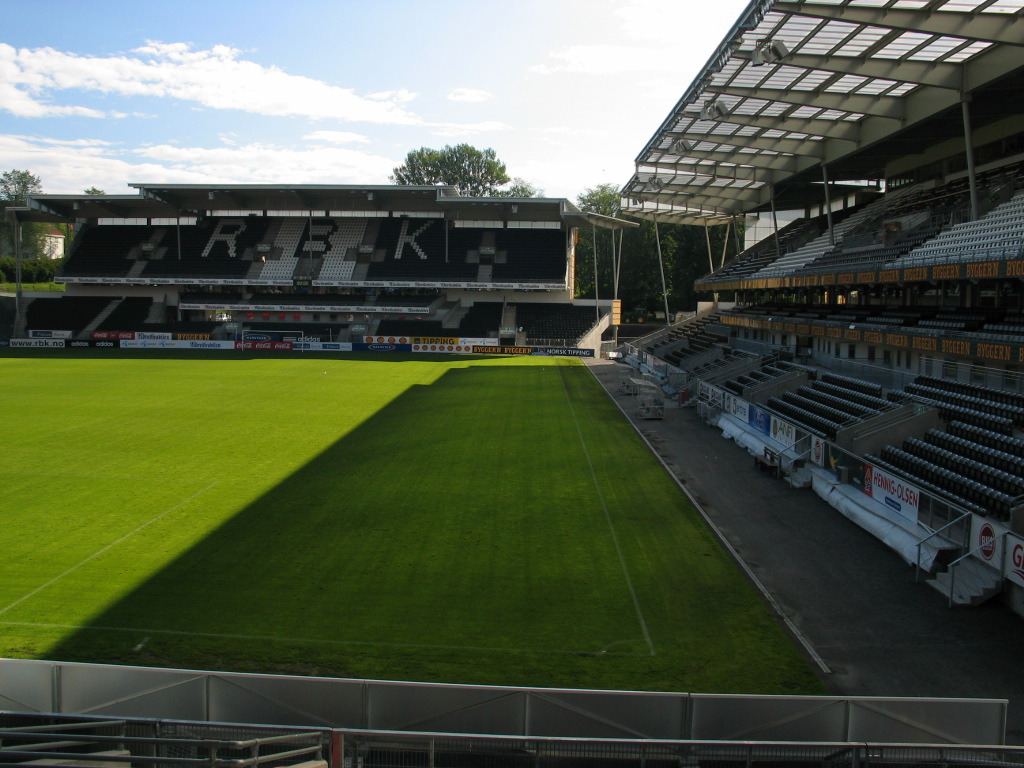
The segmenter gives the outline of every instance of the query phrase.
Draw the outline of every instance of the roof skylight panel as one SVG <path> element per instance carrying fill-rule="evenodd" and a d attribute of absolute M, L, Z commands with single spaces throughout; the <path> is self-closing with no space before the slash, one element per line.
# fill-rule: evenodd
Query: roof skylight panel
<path fill-rule="evenodd" d="M 821 20 L 802 16 L 790 16 L 772 36 L 776 39 L 781 39 L 788 45 L 797 46 L 809 37 L 816 34 L 816 30 L 823 25 Z"/>
<path fill-rule="evenodd" d="M 762 86 L 766 88 L 786 90 L 793 86 L 803 75 L 805 71 L 789 67 L 780 67 L 762 82 Z"/>
<path fill-rule="evenodd" d="M 932 35 L 916 32 L 904 32 L 881 49 L 872 54 L 872 58 L 893 59 L 901 59 L 933 39 Z"/>
<path fill-rule="evenodd" d="M 784 102 L 773 102 L 758 114 L 769 117 L 775 117 L 785 115 L 792 106 Z"/>
<path fill-rule="evenodd" d="M 713 74 L 712 81 L 714 83 L 721 82 L 734 75 L 742 68 L 744 62 L 739 59 L 732 58 L 717 72 Z"/>
<path fill-rule="evenodd" d="M 967 41 L 960 38 L 942 37 L 934 40 L 908 56 L 908 60 L 921 61 L 938 61 L 945 60 L 948 55 L 952 52 L 963 46 Z"/>
<path fill-rule="evenodd" d="M 857 89 L 857 94 L 868 95 L 880 95 L 887 92 L 890 88 L 901 83 L 889 79 L 875 78 L 867 81 L 861 87 Z"/>
<path fill-rule="evenodd" d="M 947 11 L 966 12 L 970 13 L 975 11 L 987 1 L 985 0 L 950 0 L 941 6 L 940 11 Z"/>
<path fill-rule="evenodd" d="M 1024 9 L 1024 0 L 997 0 L 983 10 L 987 13 L 1017 13 Z"/>
<path fill-rule="evenodd" d="M 730 85 L 755 88 L 759 86 L 766 78 L 772 74 L 770 68 L 762 67 L 749 67 L 749 66 L 731 80 Z"/>
<path fill-rule="evenodd" d="M 823 110 L 817 115 L 817 119 L 832 120 L 858 120 L 864 117 L 863 113 L 852 112 L 844 110 L 834 110 Z"/>
<path fill-rule="evenodd" d="M 759 114 L 772 103 L 764 99 L 746 98 L 735 104 L 729 111 L 731 113 L 749 115 L 754 115 Z"/>
<path fill-rule="evenodd" d="M 800 49 L 800 53 L 806 53 L 822 55 L 830 55 L 834 53 L 835 49 L 857 33 L 858 26 L 847 22 L 829 21 L 816 32 L 812 38 L 808 39 Z"/>
<path fill-rule="evenodd" d="M 823 90 L 830 93 L 842 93 L 846 94 L 851 93 L 868 81 L 868 77 L 852 74 L 845 74 L 827 85 Z"/>
<path fill-rule="evenodd" d="M 807 119 L 812 119 L 818 117 L 822 111 L 820 107 L 809 105 L 799 107 L 793 110 L 789 113 L 788 117 L 792 118 Z"/>
<path fill-rule="evenodd" d="M 883 95 L 892 96 L 902 96 L 921 86 L 916 83 L 898 83 L 889 89 L 882 92 Z"/>
<path fill-rule="evenodd" d="M 959 63 L 970 59 L 980 53 L 992 47 L 995 44 L 985 41 L 975 41 L 969 43 L 960 49 L 950 54 L 946 57 L 945 61 L 952 63 Z"/>
<path fill-rule="evenodd" d="M 931 0 L 896 0 L 892 7 L 901 10 L 917 10 L 925 8 L 931 3 Z"/>
<path fill-rule="evenodd" d="M 812 87 L 813 90 L 823 85 L 829 81 L 834 77 L 834 73 L 818 70 L 806 71 L 801 82 Z"/>
<path fill-rule="evenodd" d="M 889 34 L 888 30 L 878 27 L 862 27 L 846 42 L 835 51 L 833 55 L 846 56 L 860 56 L 875 46 Z"/>

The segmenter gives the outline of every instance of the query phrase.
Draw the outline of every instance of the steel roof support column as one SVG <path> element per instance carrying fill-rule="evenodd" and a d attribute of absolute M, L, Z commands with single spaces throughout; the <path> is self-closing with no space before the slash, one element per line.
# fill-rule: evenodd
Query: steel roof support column
<path fill-rule="evenodd" d="M 19 329 L 24 328 L 21 324 L 23 307 L 22 268 L 21 261 L 22 239 L 22 223 L 15 213 L 12 219 L 14 227 L 15 262 L 16 274 L 15 313 L 15 322 L 12 331 L 12 336 L 16 335 Z"/>
<path fill-rule="evenodd" d="M 822 166 L 822 173 L 824 185 L 824 192 L 826 213 L 829 238 L 829 245 L 835 245 L 832 211 L 829 189 L 829 181 L 827 171 L 827 166 L 823 161 Z"/>
<path fill-rule="evenodd" d="M 730 216 L 729 220 L 725 223 L 726 231 L 723 241 L 723 246 L 719 266 L 719 270 L 724 266 L 726 259 L 729 240 L 733 223 L 734 217 Z"/>
<path fill-rule="evenodd" d="M 619 241 L 617 255 L 615 249 L 615 233 L 613 229 L 612 234 L 612 253 L 614 269 L 614 279 L 613 277 L 614 292 L 613 301 L 619 301 L 619 293 L 620 275 L 622 256 L 622 244 L 625 230 L 619 229 Z M 613 323 L 614 344 L 618 348 L 618 331 L 619 323 Z M 621 307 L 620 309 L 620 320 L 621 318 Z"/>
<path fill-rule="evenodd" d="M 660 268 L 666 319 L 666 325 L 670 325 L 666 282 L 661 245 L 660 240 L 659 230 L 656 212 L 654 212 L 653 217 L 656 240 L 656 246 Z"/>
<path fill-rule="evenodd" d="M 961 98 L 961 102 L 965 142 L 965 149 L 967 165 L 969 185 L 971 220 L 977 220 L 979 216 L 979 209 L 972 127 L 970 117 L 969 106 L 972 94 L 964 93 Z"/>
<path fill-rule="evenodd" d="M 707 218 L 704 221 L 705 236 L 710 269 L 712 273 L 715 271 L 713 260 L 713 256 L 710 238 L 710 232 Z M 717 304 L 719 294 L 716 290 L 713 294 L 713 301 Z"/>
<path fill-rule="evenodd" d="M 731 219 L 733 224 L 732 228 L 735 246 L 735 252 L 734 256 L 738 256 L 744 249 L 740 240 L 740 236 L 738 224 L 735 214 L 732 214 Z"/>
<path fill-rule="evenodd" d="M 600 316 L 598 301 L 599 297 L 598 282 L 597 240 L 596 239 L 596 224 L 592 223 L 592 243 L 593 257 L 594 273 L 595 313 L 595 322 L 599 322 Z"/>
<path fill-rule="evenodd" d="M 778 224 L 776 207 L 775 202 L 775 186 L 773 182 L 770 186 L 770 197 L 773 232 L 777 254 L 777 259 L 782 257 L 780 240 L 778 230 Z"/>

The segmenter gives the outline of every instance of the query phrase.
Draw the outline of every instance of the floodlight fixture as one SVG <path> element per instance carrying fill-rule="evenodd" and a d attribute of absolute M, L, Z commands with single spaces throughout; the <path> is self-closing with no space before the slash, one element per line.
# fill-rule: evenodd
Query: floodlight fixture
<path fill-rule="evenodd" d="M 673 154 L 680 155 L 689 152 L 693 150 L 693 144 L 685 139 L 683 138 L 677 138 L 669 146 L 668 151 Z"/>
<path fill-rule="evenodd" d="M 759 66 L 779 62 L 789 54 L 787 46 L 782 42 L 769 39 L 765 39 L 757 42 L 754 50 L 751 55 L 751 66 Z"/>
<path fill-rule="evenodd" d="M 718 120 L 726 116 L 729 111 L 727 106 L 717 98 L 712 98 L 705 102 L 700 115 L 700 120 Z"/>

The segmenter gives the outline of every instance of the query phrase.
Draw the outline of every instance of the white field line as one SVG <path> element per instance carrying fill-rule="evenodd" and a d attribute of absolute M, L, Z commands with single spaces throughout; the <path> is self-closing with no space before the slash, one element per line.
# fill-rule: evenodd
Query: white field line
<path fill-rule="evenodd" d="M 46 582 L 0 610 L 0 615 L 7 612 L 103 554 L 111 549 L 190 502 L 218 484 L 216 481 L 178 503 L 82 560 L 65 571 Z"/>
<path fill-rule="evenodd" d="M 831 675 L 832 671 L 808 639 L 782 609 L 771 593 L 737 551 L 688 488 L 668 465 L 633 419 L 602 383 L 591 366 L 587 366 L 595 381 L 604 389 L 606 394 L 619 410 L 627 422 L 689 501 L 720 544 L 741 568 L 769 606 L 772 612 L 783 622 L 790 633 L 801 645 L 825 675 Z"/>
<path fill-rule="evenodd" d="M 534 648 L 514 648 L 445 644 L 413 643 L 312 638 L 189 631 L 185 630 L 168 630 L 148 628 L 27 622 L 0 621 L 0 626 L 29 627 L 86 631 L 130 632 L 144 635 L 145 639 L 133 648 L 137 650 L 151 639 L 148 635 L 168 635 L 220 639 L 269 641 L 292 643 L 323 644 L 341 646 L 361 646 L 508 653 L 524 653 L 584 656 L 602 655 L 630 657 L 641 657 L 636 653 L 613 652 L 603 649 L 597 652 L 562 649 Z"/>
<path fill-rule="evenodd" d="M 616 530 L 598 480 L 595 469 L 570 396 L 566 384 L 562 367 L 558 366 L 559 375 L 562 383 L 565 396 L 589 470 L 616 552 L 619 562 L 635 611 L 650 656 L 655 656 L 656 652 L 650 634 L 648 627 L 627 567 Z"/>

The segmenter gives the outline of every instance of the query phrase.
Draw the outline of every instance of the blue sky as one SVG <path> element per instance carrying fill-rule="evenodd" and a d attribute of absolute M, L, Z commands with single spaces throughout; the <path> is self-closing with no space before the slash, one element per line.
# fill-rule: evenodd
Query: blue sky
<path fill-rule="evenodd" d="M 747 0 L 482 0 L 321 0 L 237 1 L 0 0 L 0 170 L 25 169 L 41 177 L 46 193 L 75 193 L 94 186 L 111 193 L 129 192 L 128 183 L 263 183 L 382 184 L 411 149 L 461 143 L 494 148 L 512 176 L 522 177 L 552 197 L 576 198 L 581 191 L 606 181 L 620 187 L 632 174 L 634 158 L 702 67 L 747 4 Z"/>

